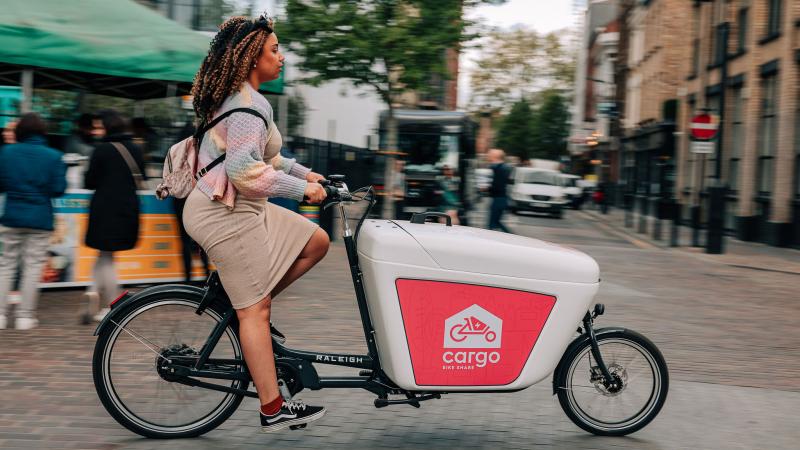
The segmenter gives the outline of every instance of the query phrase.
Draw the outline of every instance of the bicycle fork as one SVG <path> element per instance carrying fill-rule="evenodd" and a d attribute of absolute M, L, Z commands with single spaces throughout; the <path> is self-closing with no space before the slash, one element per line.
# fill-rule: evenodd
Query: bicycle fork
<path fill-rule="evenodd" d="M 595 332 L 593 328 L 593 319 L 604 313 L 604 304 L 596 304 L 592 313 L 587 312 L 582 320 L 586 332 L 590 339 L 591 353 L 603 378 L 605 386 L 610 389 L 614 389 L 618 388 L 616 381 L 609 371 L 601 355 Z"/>

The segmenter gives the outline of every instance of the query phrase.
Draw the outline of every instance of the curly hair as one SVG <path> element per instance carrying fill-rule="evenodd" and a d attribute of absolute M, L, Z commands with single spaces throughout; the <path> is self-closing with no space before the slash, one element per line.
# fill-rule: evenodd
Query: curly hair
<path fill-rule="evenodd" d="M 273 32 L 272 21 L 264 16 L 254 20 L 244 17 L 231 17 L 222 24 L 219 31 L 211 41 L 209 52 L 203 61 L 194 79 L 192 90 L 194 110 L 201 124 L 211 120 L 213 114 L 231 93 L 238 91 L 249 75 L 253 62 L 257 60 L 268 37 Z"/>

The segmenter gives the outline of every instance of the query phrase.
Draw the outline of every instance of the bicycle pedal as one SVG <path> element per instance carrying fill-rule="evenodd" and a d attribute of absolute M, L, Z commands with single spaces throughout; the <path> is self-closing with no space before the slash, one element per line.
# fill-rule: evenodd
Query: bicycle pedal
<path fill-rule="evenodd" d="M 305 429 L 307 426 L 307 424 L 301 424 L 297 425 L 291 425 L 289 428 L 292 430 L 298 430 Z"/>

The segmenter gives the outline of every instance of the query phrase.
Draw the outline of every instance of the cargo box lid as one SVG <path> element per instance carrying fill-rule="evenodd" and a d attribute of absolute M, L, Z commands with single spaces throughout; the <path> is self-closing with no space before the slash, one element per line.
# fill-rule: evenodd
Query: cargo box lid
<path fill-rule="evenodd" d="M 540 280 L 587 283 L 597 283 L 599 278 L 599 268 L 595 260 L 582 252 L 571 248 L 531 238 L 510 234 L 463 226 L 448 226 L 436 223 L 415 224 L 400 220 L 392 222 L 410 234 L 437 264 L 444 269 Z"/>

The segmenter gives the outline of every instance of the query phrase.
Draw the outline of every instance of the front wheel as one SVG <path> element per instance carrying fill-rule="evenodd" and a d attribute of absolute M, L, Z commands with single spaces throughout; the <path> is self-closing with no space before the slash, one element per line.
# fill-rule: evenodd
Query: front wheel
<path fill-rule="evenodd" d="M 144 296 L 133 304 L 121 306 L 126 309 L 112 316 L 114 326 L 102 333 L 96 343 L 93 361 L 94 382 L 98 396 L 106 409 L 119 423 L 135 433 L 152 438 L 182 438 L 199 436 L 215 428 L 233 414 L 244 397 L 240 395 L 190 386 L 164 371 L 164 362 L 170 358 L 196 358 L 212 330 L 222 319 L 224 308 L 214 302 L 200 316 L 195 313 L 203 294 L 178 291 L 165 291 Z M 212 359 L 243 360 L 235 322 L 231 322 L 225 329 L 211 355 Z M 201 379 L 206 382 L 246 390 L 249 382 L 239 380 Z M 220 367 L 216 370 L 245 371 L 244 366 Z"/>
<path fill-rule="evenodd" d="M 626 329 L 598 330 L 597 339 L 601 356 L 616 384 L 610 387 L 605 381 L 591 352 L 590 340 L 584 339 L 580 344 L 571 346 L 564 355 L 555 376 L 555 386 L 560 405 L 570 419 L 581 428 L 596 435 L 623 436 L 639 430 L 655 418 L 664 404 L 668 391 L 668 370 L 665 360 L 655 345 L 641 334 Z"/>

